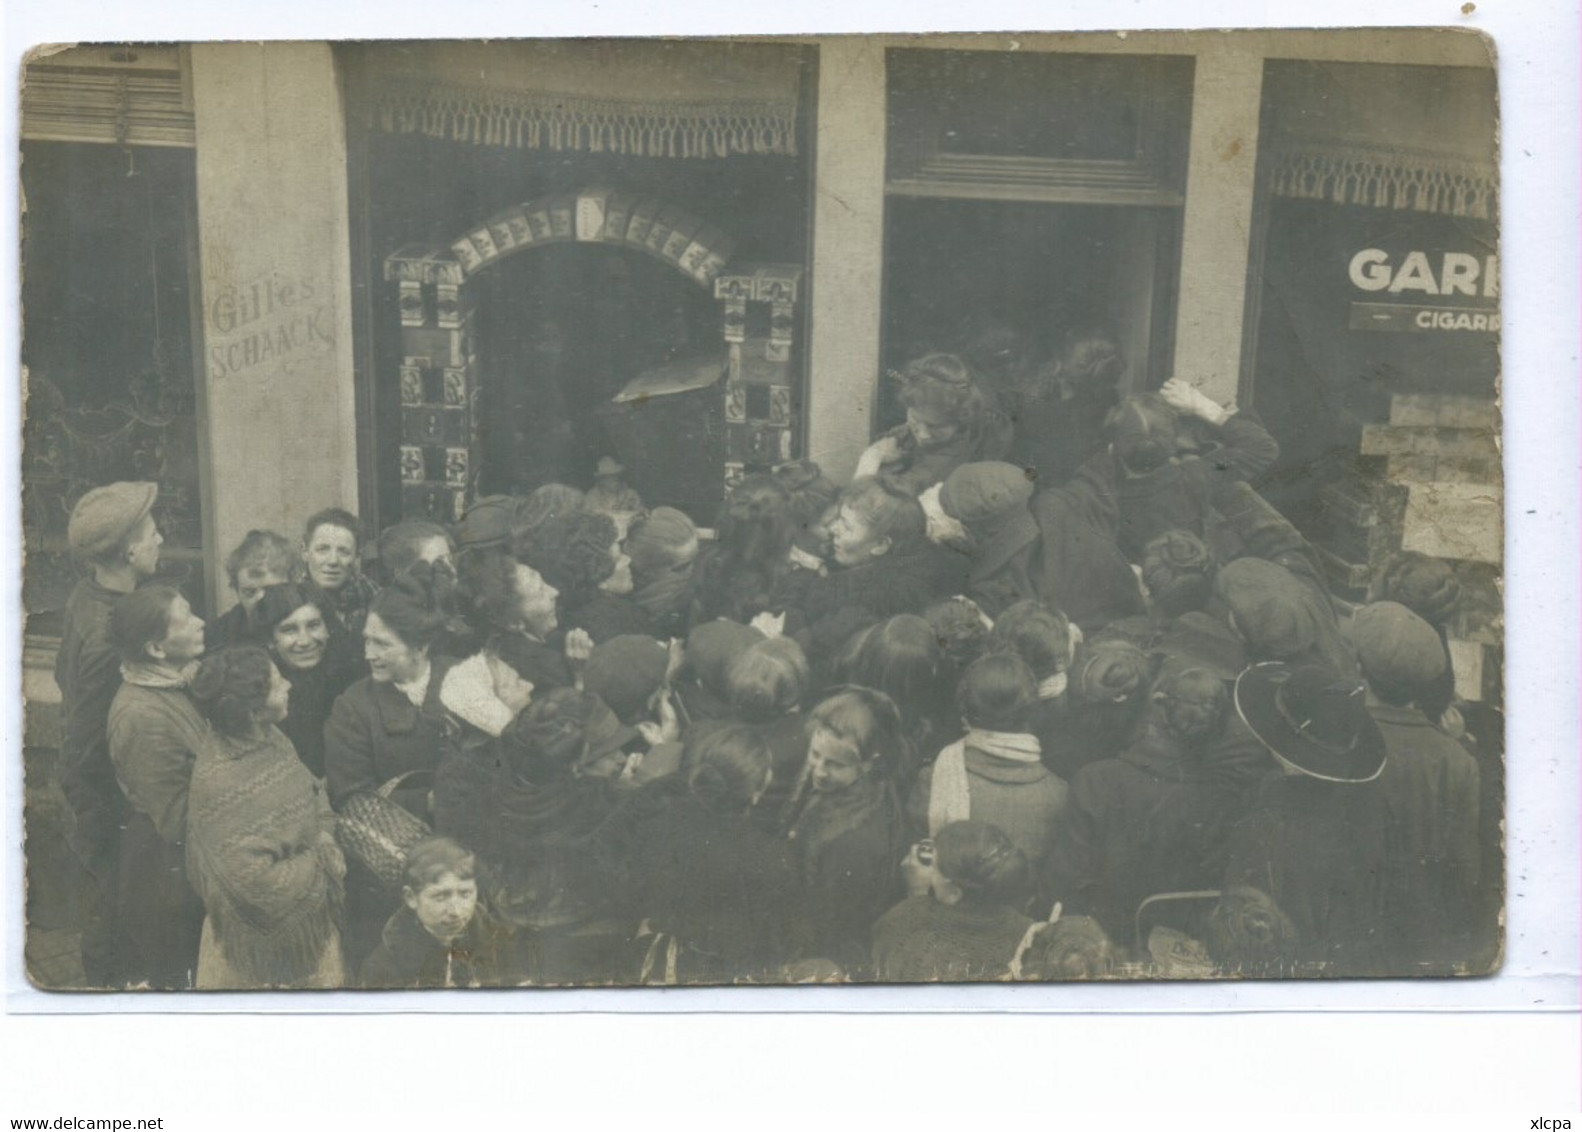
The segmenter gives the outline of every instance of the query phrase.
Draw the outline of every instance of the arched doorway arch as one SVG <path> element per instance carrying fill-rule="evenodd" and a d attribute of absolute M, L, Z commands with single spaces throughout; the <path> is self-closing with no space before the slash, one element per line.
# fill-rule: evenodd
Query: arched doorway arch
<path fill-rule="evenodd" d="M 537 248 L 571 244 L 622 248 L 655 258 L 711 293 L 720 307 L 722 389 L 711 405 L 720 425 L 705 432 L 719 441 L 692 455 L 717 466 L 719 488 L 747 471 L 791 460 L 799 446 L 798 407 L 790 359 L 803 270 L 799 265 L 739 263 L 733 260 L 734 241 L 719 228 L 674 203 L 649 195 L 596 187 L 513 205 L 440 245 L 407 245 L 385 259 L 384 278 L 395 283 L 401 330 L 400 371 L 402 516 L 450 522 L 458 518 L 478 495 L 481 469 L 480 432 L 482 405 L 474 320 L 477 291 L 468 285 L 497 262 Z"/>

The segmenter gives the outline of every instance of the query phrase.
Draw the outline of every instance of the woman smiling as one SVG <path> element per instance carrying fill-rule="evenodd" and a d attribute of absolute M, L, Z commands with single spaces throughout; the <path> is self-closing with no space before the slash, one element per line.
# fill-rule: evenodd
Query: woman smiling
<path fill-rule="evenodd" d="M 254 638 L 269 651 L 292 688 L 288 713 L 278 726 L 290 738 L 302 763 L 321 779 L 324 775 L 324 727 L 337 697 L 368 670 L 356 655 L 354 640 L 332 622 L 323 610 L 328 599 L 312 584 L 287 584 L 267 587 L 249 619 Z"/>

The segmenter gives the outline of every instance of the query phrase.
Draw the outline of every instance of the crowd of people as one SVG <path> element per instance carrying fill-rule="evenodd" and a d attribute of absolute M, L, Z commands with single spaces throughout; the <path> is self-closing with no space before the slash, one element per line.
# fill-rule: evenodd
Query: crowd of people
<path fill-rule="evenodd" d="M 1391 561 L 1362 605 L 1332 595 L 1313 547 L 1253 486 L 1279 449 L 1253 414 L 1222 406 L 1179 379 L 1146 396 L 1121 397 L 1119 352 L 1086 342 L 1018 387 L 953 354 L 924 355 L 894 375 L 907 420 L 877 440 L 842 487 L 802 460 L 734 482 L 711 529 L 670 506 L 647 508 L 610 465 L 590 493 L 559 484 L 478 501 L 453 528 L 403 520 L 371 539 L 348 511 L 320 510 L 299 534 L 251 530 L 226 562 L 236 604 L 208 622 L 158 577 L 154 484 L 106 484 L 75 505 L 68 536 L 87 569 L 70 600 L 57 671 L 65 713 L 59 772 L 93 899 L 83 912 L 83 968 L 93 986 L 220 989 L 1448 974 L 1487 969 L 1498 946 L 1501 751 L 1497 714 L 1458 703 L 1446 632 L 1459 585 L 1450 564 L 1413 554 Z"/>

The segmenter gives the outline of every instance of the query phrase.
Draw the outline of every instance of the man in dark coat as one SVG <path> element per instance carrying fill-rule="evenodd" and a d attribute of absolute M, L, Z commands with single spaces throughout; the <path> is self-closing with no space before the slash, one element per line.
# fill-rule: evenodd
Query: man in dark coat
<path fill-rule="evenodd" d="M 1275 661 L 1251 666 L 1237 680 L 1234 696 L 1237 712 L 1270 751 L 1282 769 L 1267 776 L 1249 814 L 1232 835 L 1223 888 L 1247 887 L 1267 894 L 1295 925 L 1296 941 L 1288 958 L 1297 974 L 1340 976 L 1389 974 L 1383 883 L 1387 858 L 1385 797 L 1378 784 L 1386 760 L 1383 736 L 1367 712 L 1364 688 L 1319 665 L 1294 668 Z"/>
<path fill-rule="evenodd" d="M 1056 891 L 1069 913 L 1093 915 L 1116 942 L 1133 942 L 1136 912 L 1144 899 L 1153 894 L 1215 888 L 1224 872 L 1227 837 L 1240 809 L 1239 793 L 1213 782 L 1202 763 L 1202 750 L 1223 733 L 1229 694 L 1220 679 L 1202 669 L 1188 669 L 1162 678 L 1141 735 L 1118 757 L 1085 765 L 1074 777 L 1056 847 Z"/>
<path fill-rule="evenodd" d="M 127 808 L 110 760 L 106 730 L 110 706 L 120 685 L 119 657 L 109 638 L 108 622 L 116 600 L 155 574 L 162 538 L 151 515 L 158 488 L 154 483 L 114 483 L 88 492 L 75 506 L 68 524 L 68 540 L 73 553 L 89 564 L 93 574 L 78 581 L 67 602 L 55 676 L 62 695 L 62 733 L 58 774 L 71 817 L 67 840 L 90 880 L 88 907 L 82 910 L 82 959 L 87 982 L 93 986 L 115 986 L 120 974 L 115 954 L 113 915 L 118 879 L 119 836 Z"/>
<path fill-rule="evenodd" d="M 1221 497 L 1231 484 L 1252 480 L 1272 466 L 1279 456 L 1279 445 L 1253 414 L 1225 409 L 1182 380 L 1171 379 L 1155 394 L 1122 401 L 1106 420 L 1105 430 L 1110 442 L 1107 450 L 1092 457 L 1077 474 L 1076 483 L 1096 496 L 1113 513 L 1113 536 L 1130 561 L 1141 562 L 1147 543 L 1165 531 L 1184 528 L 1205 539 L 1222 562 L 1241 554 L 1223 523 Z M 1195 418 L 1214 431 L 1217 445 L 1208 455 L 1178 454 L 1181 417 Z"/>
<path fill-rule="evenodd" d="M 1472 937 L 1480 878 L 1479 813 L 1480 777 L 1476 760 L 1461 745 L 1436 728 L 1416 704 L 1442 675 L 1445 651 L 1433 627 L 1401 604 L 1381 601 L 1361 609 L 1352 620 L 1351 631 L 1369 691 L 1369 709 L 1384 738 L 1388 759 L 1380 784 L 1388 810 L 1387 914 L 1397 942 L 1398 960 L 1410 973 L 1450 973 L 1472 960 Z"/>

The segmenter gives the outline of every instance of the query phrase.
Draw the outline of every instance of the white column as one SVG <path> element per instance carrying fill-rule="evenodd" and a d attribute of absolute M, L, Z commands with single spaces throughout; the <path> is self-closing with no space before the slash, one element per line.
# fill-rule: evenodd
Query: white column
<path fill-rule="evenodd" d="M 883 247 L 886 102 L 883 46 L 873 37 L 826 38 L 820 45 L 813 259 L 810 275 L 808 452 L 837 483 L 846 480 L 869 439 L 880 353 L 880 305 Z"/>
<path fill-rule="evenodd" d="M 1190 151 L 1183 228 L 1174 371 L 1223 403 L 1237 394 L 1246 298 L 1264 58 L 1239 39 L 1226 35 L 1223 43 L 1209 42 L 1196 58 Z"/>
<path fill-rule="evenodd" d="M 208 551 L 217 611 L 233 601 L 218 565 L 250 527 L 271 528 L 295 539 L 306 516 L 326 506 L 357 507 L 355 402 L 352 375 L 350 264 L 344 115 L 333 57 L 326 43 L 197 43 L 191 48 L 204 340 L 202 380 Z"/>

